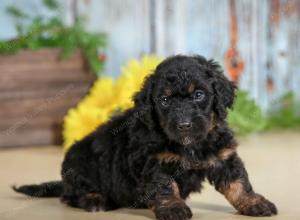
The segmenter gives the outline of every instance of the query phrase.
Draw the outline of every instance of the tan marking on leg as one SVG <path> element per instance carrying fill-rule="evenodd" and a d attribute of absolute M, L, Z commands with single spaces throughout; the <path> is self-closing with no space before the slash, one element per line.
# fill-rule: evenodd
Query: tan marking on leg
<path fill-rule="evenodd" d="M 208 159 L 207 164 L 207 168 L 217 167 L 216 166 L 218 162 L 218 159 L 216 157 L 212 157 Z"/>
<path fill-rule="evenodd" d="M 243 184 L 241 180 L 237 180 L 231 183 L 230 183 L 228 187 L 224 189 L 220 189 L 220 191 L 226 198 L 240 213 L 244 213 L 247 212 L 247 209 L 252 206 L 259 203 L 264 198 L 254 193 L 247 193 L 244 189 Z"/>
<path fill-rule="evenodd" d="M 214 156 L 209 157 L 207 160 L 205 160 L 193 163 L 191 163 L 191 167 L 195 169 L 207 169 L 212 168 L 217 166 L 218 162 L 218 158 Z"/>
<path fill-rule="evenodd" d="M 210 131 L 211 131 L 216 127 L 215 114 L 213 113 L 210 114 L 209 130 Z"/>
<path fill-rule="evenodd" d="M 244 210 L 247 204 L 247 197 L 242 184 L 241 180 L 237 180 L 233 182 L 229 184 L 230 185 L 226 188 L 220 189 L 220 191 L 230 203 L 233 207 L 234 207 L 239 211 L 240 211 Z"/>
<path fill-rule="evenodd" d="M 237 180 L 229 184 L 229 186 L 227 188 L 219 190 L 224 194 L 224 195 L 229 202 L 233 205 L 241 198 L 244 191 L 242 182 L 240 181 L 242 180 Z"/>
<path fill-rule="evenodd" d="M 221 149 L 218 153 L 218 158 L 221 160 L 227 160 L 232 155 L 236 152 L 235 148 L 225 148 Z"/>
<path fill-rule="evenodd" d="M 101 198 L 101 195 L 97 193 L 88 193 L 85 195 L 87 199 L 96 199 Z"/>
<path fill-rule="evenodd" d="M 168 186 L 170 186 L 172 190 L 172 194 L 166 195 L 162 195 L 158 193 L 156 196 L 157 203 L 156 206 L 154 209 L 155 211 L 155 208 L 170 207 L 174 207 L 179 205 L 185 201 L 181 198 L 179 188 L 177 184 L 173 179 L 169 184 L 171 184 Z M 153 205 L 155 206 L 155 204 Z"/>
<path fill-rule="evenodd" d="M 252 196 L 245 196 L 244 201 L 247 205 L 253 205 L 257 204 L 260 200 L 260 197 L 258 197 L 254 195 Z"/>
<path fill-rule="evenodd" d="M 180 206 L 183 202 L 184 204 L 184 200 L 180 198 L 178 198 L 174 196 L 164 196 L 164 198 L 160 198 L 159 201 L 159 205 L 157 206 L 158 208 L 169 207 L 173 207 Z"/>
<path fill-rule="evenodd" d="M 171 187 L 174 195 L 176 198 L 180 198 L 180 193 L 177 183 L 174 181 L 171 182 Z"/>
<path fill-rule="evenodd" d="M 185 169 L 189 169 L 194 168 L 198 165 L 193 164 L 192 162 L 181 156 L 177 154 L 170 152 L 163 152 L 158 154 L 157 153 L 156 157 L 159 161 L 161 163 L 178 163 Z"/>
<path fill-rule="evenodd" d="M 177 162 L 181 162 L 181 157 L 178 155 L 171 152 L 163 152 L 158 154 L 157 153 L 157 157 L 156 155 L 157 159 L 161 162 L 159 163 L 164 163 L 162 162 L 166 163 Z"/>
<path fill-rule="evenodd" d="M 186 158 L 174 153 L 170 152 L 164 152 L 157 154 L 156 157 L 160 163 L 178 163 L 185 169 L 207 169 L 215 167 L 221 162 L 219 157 L 213 156 L 212 156 L 205 160 L 195 161 L 189 160 Z"/>

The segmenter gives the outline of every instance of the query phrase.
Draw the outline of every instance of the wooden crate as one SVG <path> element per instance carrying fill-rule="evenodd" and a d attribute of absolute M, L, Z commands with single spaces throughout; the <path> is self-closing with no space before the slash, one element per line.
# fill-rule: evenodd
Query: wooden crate
<path fill-rule="evenodd" d="M 59 57 L 60 52 L 59 49 L 44 49 L 36 51 L 23 50 L 13 55 L 0 55 L 0 101 L 1 105 L 0 110 L 0 147 L 23 146 L 36 146 L 57 144 L 61 144 L 62 140 L 61 136 L 63 119 L 69 108 L 75 106 L 78 102 L 88 91 L 92 83 L 95 78 L 94 74 L 89 73 L 85 65 L 84 59 L 79 51 L 75 53 L 68 59 L 61 61 Z"/>

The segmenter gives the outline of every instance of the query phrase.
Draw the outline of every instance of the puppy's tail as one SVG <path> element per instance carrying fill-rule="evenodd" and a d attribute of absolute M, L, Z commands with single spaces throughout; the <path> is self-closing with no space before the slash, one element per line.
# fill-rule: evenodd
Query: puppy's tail
<path fill-rule="evenodd" d="M 40 183 L 42 184 L 34 185 L 24 185 L 19 187 L 13 186 L 12 187 L 13 190 L 17 192 L 21 193 L 34 197 L 60 197 L 63 188 L 62 181 L 51 181 L 53 182 Z"/>

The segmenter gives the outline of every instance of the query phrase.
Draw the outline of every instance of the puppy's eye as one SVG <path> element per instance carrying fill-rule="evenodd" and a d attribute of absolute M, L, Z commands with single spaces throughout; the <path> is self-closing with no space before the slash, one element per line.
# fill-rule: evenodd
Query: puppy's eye
<path fill-rule="evenodd" d="M 164 106 L 168 106 L 169 104 L 169 100 L 167 96 L 165 96 L 161 97 L 161 101 L 160 99 L 162 105 Z"/>
<path fill-rule="evenodd" d="M 202 101 L 205 97 L 205 93 L 201 90 L 197 90 L 196 92 L 195 90 L 194 96 L 194 100 L 198 101 Z"/>

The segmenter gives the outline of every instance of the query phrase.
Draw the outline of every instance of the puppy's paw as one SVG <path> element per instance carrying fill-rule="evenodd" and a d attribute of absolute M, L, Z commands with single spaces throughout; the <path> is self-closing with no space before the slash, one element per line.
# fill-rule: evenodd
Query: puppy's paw
<path fill-rule="evenodd" d="M 105 202 L 103 198 L 100 194 L 94 193 L 89 193 L 79 199 L 79 206 L 85 210 L 89 212 L 93 212 L 102 211 L 106 210 L 104 208 Z"/>
<path fill-rule="evenodd" d="M 156 207 L 154 210 L 155 215 L 158 220 L 187 220 L 191 218 L 192 217 L 192 213 L 189 207 L 183 202 L 176 202 L 176 203 L 168 205 L 164 205 Z"/>
<path fill-rule="evenodd" d="M 276 215 L 277 213 L 277 209 L 275 205 L 271 202 L 266 199 L 262 196 L 258 194 L 255 194 L 251 200 L 252 200 L 251 204 L 248 205 L 241 210 L 240 213 L 244 215 L 253 216 L 269 216 Z"/>

